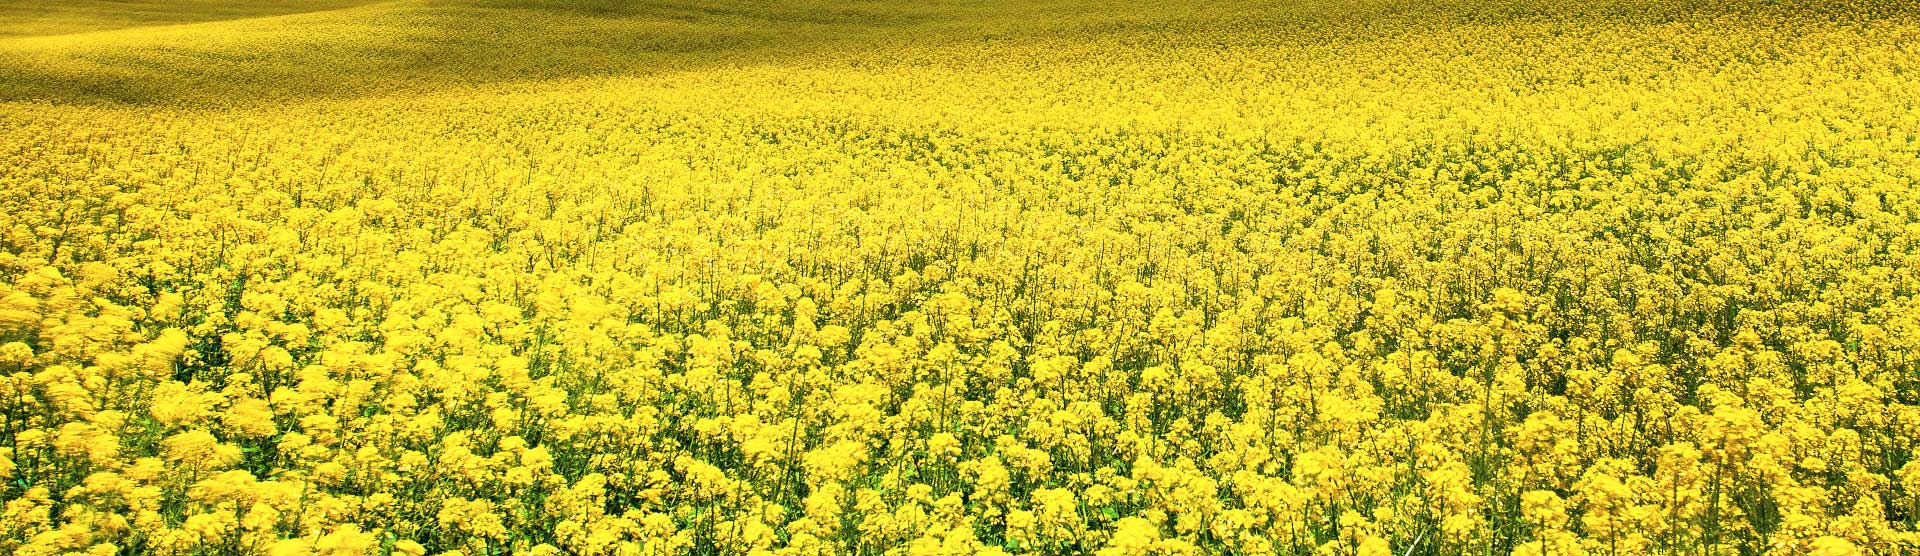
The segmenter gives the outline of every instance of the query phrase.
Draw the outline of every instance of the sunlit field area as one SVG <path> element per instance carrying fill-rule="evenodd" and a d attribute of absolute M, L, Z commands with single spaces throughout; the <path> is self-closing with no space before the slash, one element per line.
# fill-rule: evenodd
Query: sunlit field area
<path fill-rule="evenodd" d="M 1920 555 L 1920 3 L 1899 0 L 1319 0 L 1126 2 L 1093 0 L 7 0 L 0 13 L 0 552 L 12 555 L 533 556 Z"/>

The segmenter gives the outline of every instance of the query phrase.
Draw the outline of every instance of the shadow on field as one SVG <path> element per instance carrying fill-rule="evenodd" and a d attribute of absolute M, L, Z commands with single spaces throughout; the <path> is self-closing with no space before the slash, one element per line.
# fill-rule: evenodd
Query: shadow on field
<path fill-rule="evenodd" d="M 1911 17 L 1910 3 L 1858 0 L 1835 7 L 1822 0 L 1694 0 L 1649 4 L 1644 0 L 1597 0 L 1562 8 L 1532 0 L 1335 0 L 1275 3 L 1264 0 L 1174 3 L 1146 7 L 1121 0 L 388 0 L 260 0 L 250 3 L 213 0 L 23 0 L 0 8 L 0 16 L 37 13 L 32 23 L 0 19 L 0 101 L 179 106 L 256 106 L 305 100 L 408 95 L 479 85 L 530 83 L 590 76 L 646 75 L 711 67 L 746 66 L 884 51 L 894 46 L 989 41 L 1023 37 L 1070 42 L 1125 35 L 1125 43 L 1163 49 L 1225 49 L 1278 46 L 1277 51 L 1310 52 L 1329 44 L 1383 45 L 1397 50 L 1419 45 L 1402 40 L 1466 27 L 1478 32 L 1515 33 L 1516 46 L 1538 39 L 1524 33 L 1592 30 L 1599 23 L 1638 25 L 1712 25 L 1738 18 L 1785 22 Z"/>
<path fill-rule="evenodd" d="M 926 23 L 943 14 L 933 4 L 757 1 L 468 0 L 456 2 L 405 1 L 362 5 L 308 13 L 56 35 L 0 38 L 0 101 L 40 100 L 65 103 L 192 105 L 238 105 L 432 91 L 449 87 L 605 75 L 636 75 L 720 65 L 748 65 L 807 55 L 830 45 L 865 39 L 908 36 L 926 32 Z"/>
<path fill-rule="evenodd" d="M 164 25 L 173 25 L 276 16 L 330 10 L 373 3 L 377 0 L 16 0 L 0 3 L 0 38 L 56 35 Z"/>

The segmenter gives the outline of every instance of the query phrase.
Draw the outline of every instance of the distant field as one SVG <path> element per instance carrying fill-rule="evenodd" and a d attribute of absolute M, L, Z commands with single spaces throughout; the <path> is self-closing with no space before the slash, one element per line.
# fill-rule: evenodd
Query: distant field
<path fill-rule="evenodd" d="M 1920 5 L 1902 1 L 1308 0 L 1298 2 L 398 0 L 394 1 L 16 0 L 0 5 L 0 554 L 576 555 L 1813 555 L 1920 554 L 1920 43 Z"/>
<path fill-rule="evenodd" d="M 0 37 L 44 36 L 241 19 L 258 18 L 330 10 L 375 3 L 369 0 L 255 0 L 244 2 L 213 0 L 15 0 L 0 8 Z"/>

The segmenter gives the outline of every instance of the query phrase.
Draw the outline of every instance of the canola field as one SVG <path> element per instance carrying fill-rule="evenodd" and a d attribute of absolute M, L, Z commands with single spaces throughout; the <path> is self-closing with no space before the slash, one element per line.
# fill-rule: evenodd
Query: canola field
<path fill-rule="evenodd" d="M 1920 554 L 1920 4 L 1899 0 L 1323 0 L 1123 3 L 1098 0 L 314 0 L 12 0 L 0 9 L 0 553 L 18 555 L 530 556 L 1817 555 Z"/>

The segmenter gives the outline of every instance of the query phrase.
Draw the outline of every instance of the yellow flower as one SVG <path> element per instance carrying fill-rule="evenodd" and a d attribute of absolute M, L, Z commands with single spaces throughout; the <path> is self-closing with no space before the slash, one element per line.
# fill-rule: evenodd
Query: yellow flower
<path fill-rule="evenodd" d="M 427 552 L 423 545 L 417 542 L 410 540 L 400 540 L 393 543 L 392 553 L 401 556 L 425 556 Z"/>
<path fill-rule="evenodd" d="M 1809 546 L 1808 556 L 1854 556 L 1865 554 L 1853 543 L 1843 538 L 1831 536 L 1821 536 L 1812 540 Z"/>
<path fill-rule="evenodd" d="M 953 434 L 945 432 L 933 434 L 927 441 L 928 451 L 937 457 L 945 459 L 951 459 L 961 455 L 961 443 Z"/>
<path fill-rule="evenodd" d="M 236 401 L 221 414 L 222 424 L 235 436 L 243 438 L 264 438 L 272 436 L 278 432 L 277 426 L 273 420 L 274 415 L 268 403 L 258 398 L 245 398 Z"/>
<path fill-rule="evenodd" d="M 162 443 L 169 460 L 195 467 L 206 469 L 214 469 L 229 466 L 237 462 L 242 454 L 239 448 L 221 442 L 209 432 L 199 429 L 194 429 L 175 434 L 164 439 Z"/>
<path fill-rule="evenodd" d="M 1115 523 L 1113 534 L 1106 546 L 1097 552 L 1098 556 L 1143 556 L 1151 554 L 1150 550 L 1161 537 L 1160 529 L 1147 520 L 1137 517 L 1126 517 Z"/>
<path fill-rule="evenodd" d="M 355 525 L 350 524 L 341 526 L 322 536 L 315 543 L 314 555 L 323 556 L 359 556 L 368 553 L 377 546 L 377 538 L 373 533 L 363 532 Z"/>

